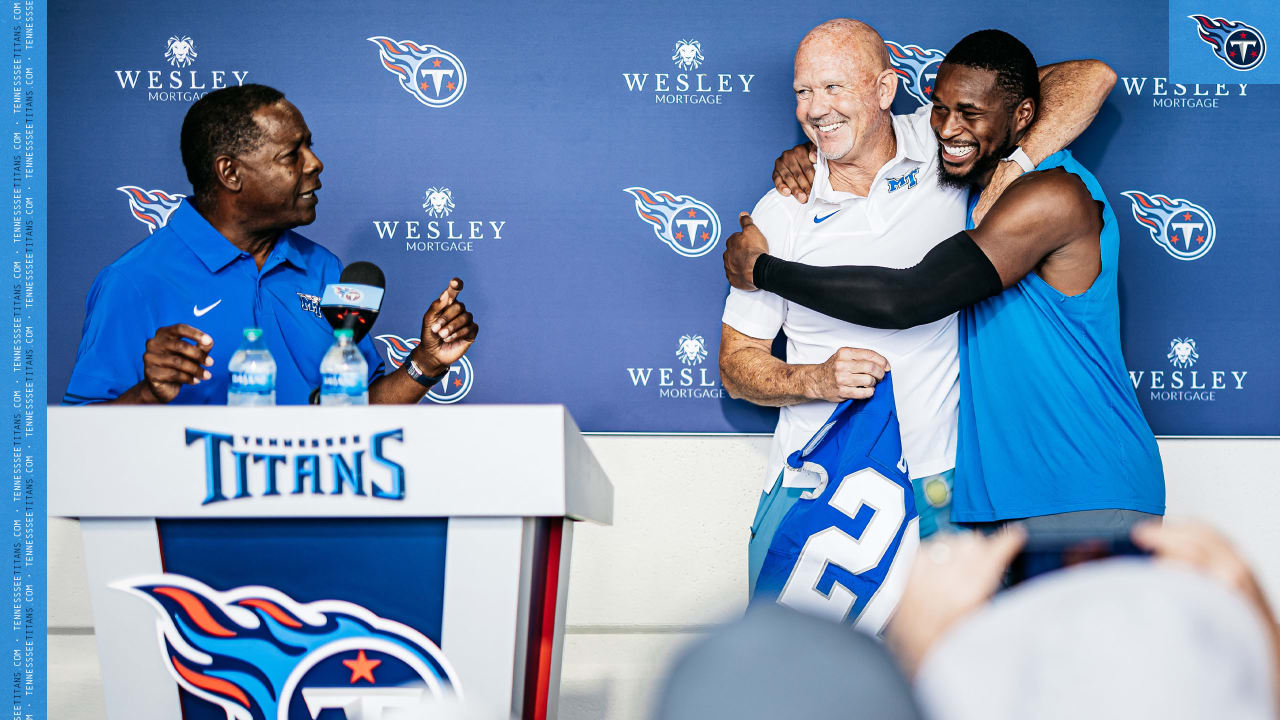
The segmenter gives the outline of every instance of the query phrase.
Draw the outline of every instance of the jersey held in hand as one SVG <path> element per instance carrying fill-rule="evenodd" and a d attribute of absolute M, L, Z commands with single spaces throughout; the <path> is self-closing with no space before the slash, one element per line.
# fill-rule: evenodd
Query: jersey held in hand
<path fill-rule="evenodd" d="M 775 533 L 759 576 L 753 600 L 775 600 L 780 604 L 877 634 L 883 629 L 900 599 L 918 544 L 918 516 L 903 454 L 890 374 L 886 374 L 869 400 L 844 400 L 804 448 L 789 455 L 787 465 L 817 474 L 820 484 L 791 507 Z"/>

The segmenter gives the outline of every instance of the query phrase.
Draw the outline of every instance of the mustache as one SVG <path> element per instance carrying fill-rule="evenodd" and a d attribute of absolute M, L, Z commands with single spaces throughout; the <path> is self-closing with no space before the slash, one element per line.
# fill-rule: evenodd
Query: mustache
<path fill-rule="evenodd" d="M 828 125 L 843 122 L 847 122 L 848 118 L 838 113 L 829 113 L 825 115 L 817 117 L 810 116 L 808 120 L 811 125 Z"/>

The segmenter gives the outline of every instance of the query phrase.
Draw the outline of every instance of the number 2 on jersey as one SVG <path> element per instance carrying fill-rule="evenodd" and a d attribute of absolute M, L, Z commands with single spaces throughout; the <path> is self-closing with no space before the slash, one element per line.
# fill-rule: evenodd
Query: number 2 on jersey
<path fill-rule="evenodd" d="M 778 599 L 779 603 L 838 622 L 846 620 L 858 601 L 854 592 L 831 577 L 828 568 L 833 565 L 857 576 L 879 566 L 898 532 L 906 516 L 904 488 L 874 469 L 867 466 L 844 477 L 827 504 L 850 518 L 855 518 L 864 505 L 874 512 L 860 535 L 856 538 L 837 527 L 830 527 L 809 536 Z M 831 588 L 825 592 L 819 587 L 825 577 Z"/>

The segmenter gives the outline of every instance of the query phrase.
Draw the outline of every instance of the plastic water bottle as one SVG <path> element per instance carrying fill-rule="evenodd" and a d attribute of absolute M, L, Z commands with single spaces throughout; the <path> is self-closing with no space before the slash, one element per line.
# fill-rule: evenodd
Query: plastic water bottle
<path fill-rule="evenodd" d="M 322 381 L 320 399 L 320 405 L 368 405 L 368 388 L 367 384 L 368 370 L 366 361 L 353 341 L 353 331 L 349 329 L 334 330 L 335 342 L 324 356 L 320 368 Z"/>
<path fill-rule="evenodd" d="M 275 394 L 276 365 L 263 339 L 263 331 L 259 328 L 246 328 L 243 332 L 244 342 L 232 357 L 229 365 L 230 379 L 227 404 L 231 406 L 275 406 Z"/>

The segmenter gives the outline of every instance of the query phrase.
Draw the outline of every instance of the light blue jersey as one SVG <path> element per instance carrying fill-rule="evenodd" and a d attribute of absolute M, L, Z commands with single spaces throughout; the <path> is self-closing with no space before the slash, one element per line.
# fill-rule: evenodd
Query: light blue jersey
<path fill-rule="evenodd" d="M 1048 157 L 1037 170 L 1061 167 L 1081 178 L 1094 199 L 1103 205 L 1103 227 L 1100 234 L 1101 272 L 1086 293 L 1065 296 L 1033 272 L 1001 293 L 960 312 L 960 385 L 959 438 L 951 520 L 964 522 L 989 521 L 1095 509 L 1125 509 L 1157 514 L 1164 513 L 1164 478 L 1157 444 L 1140 408 L 1121 353 L 1117 285 L 1119 236 L 1116 218 L 1097 180 L 1065 150 Z"/>
<path fill-rule="evenodd" d="M 787 457 L 788 466 L 816 473 L 822 481 L 808 496 L 794 502 L 774 532 L 755 586 L 753 600 L 774 600 L 795 609 L 853 625 L 872 633 L 879 632 L 897 605 L 918 543 L 917 510 L 902 451 L 890 372 L 886 374 L 870 399 L 843 401 L 805 447 Z"/>

